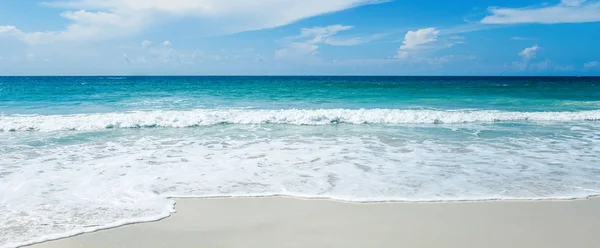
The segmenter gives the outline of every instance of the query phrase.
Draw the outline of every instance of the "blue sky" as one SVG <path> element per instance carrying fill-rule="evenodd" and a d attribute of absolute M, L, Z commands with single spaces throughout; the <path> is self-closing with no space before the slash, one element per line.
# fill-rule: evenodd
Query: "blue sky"
<path fill-rule="evenodd" d="M 553 1 L 517 0 L 445 1 L 437 0 L 229 0 L 50 0 L 43 2 L 36 0 L 3 0 L 0 4 L 0 75 L 600 75 L 600 0 L 557 0 Z"/>

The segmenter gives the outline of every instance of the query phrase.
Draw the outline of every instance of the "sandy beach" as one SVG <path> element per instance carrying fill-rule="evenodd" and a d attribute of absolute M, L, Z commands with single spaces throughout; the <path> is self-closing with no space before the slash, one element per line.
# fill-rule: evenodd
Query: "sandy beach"
<path fill-rule="evenodd" d="M 590 248 L 599 246 L 600 220 L 600 198 L 569 201 L 511 201 L 432 203 L 371 203 L 359 204 L 325 200 L 311 200 L 280 197 L 267 198 L 177 199 L 177 212 L 170 217 L 156 222 L 135 224 L 30 246 L 37 248 L 155 247 L 305 247 L 536 247 L 567 247 Z"/>

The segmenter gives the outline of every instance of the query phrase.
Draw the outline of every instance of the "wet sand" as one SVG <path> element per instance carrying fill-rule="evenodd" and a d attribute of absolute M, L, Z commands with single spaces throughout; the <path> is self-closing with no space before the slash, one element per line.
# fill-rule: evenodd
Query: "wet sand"
<path fill-rule="evenodd" d="M 142 247 L 146 248 L 251 247 L 261 248 L 274 247 L 405 247 L 474 247 L 551 248 L 556 247 L 591 248 L 600 247 L 600 198 L 569 201 L 516 201 L 416 203 L 367 203 L 361 204 L 324 200 L 311 200 L 280 197 L 257 198 L 176 199 L 177 212 L 170 217 L 156 222 L 135 224 L 34 245 L 33 248 L 79 248 Z"/>

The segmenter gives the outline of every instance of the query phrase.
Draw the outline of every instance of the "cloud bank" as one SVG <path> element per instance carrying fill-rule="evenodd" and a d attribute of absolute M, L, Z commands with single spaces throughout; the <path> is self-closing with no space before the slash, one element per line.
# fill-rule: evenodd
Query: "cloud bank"
<path fill-rule="evenodd" d="M 308 56 L 317 55 L 320 44 L 337 45 L 354 45 L 357 43 L 351 42 L 343 42 L 333 39 L 333 36 L 340 32 L 349 30 L 353 28 L 352 26 L 347 26 L 337 24 L 339 25 L 332 25 L 324 27 L 302 28 L 299 36 L 288 37 L 285 39 L 284 48 L 280 49 L 275 52 L 275 58 L 280 59 L 294 59 L 304 58 Z"/>
<path fill-rule="evenodd" d="M 156 23 L 187 18 L 197 19 L 203 23 L 209 23 L 223 32 L 232 33 L 272 28 L 286 25 L 307 18 L 352 8 L 363 5 L 382 3 L 388 0 L 231 0 L 172 0 L 168 1 L 160 0 L 72 0 L 74 1 L 47 2 L 43 5 L 66 10 L 60 15 L 71 23 L 62 31 L 52 31 L 25 32 L 16 27 L 8 25 L 0 26 L 0 35 L 9 35 L 31 44 L 50 42 L 58 42 L 103 39 L 115 36 L 123 36 L 138 32 Z M 189 32 L 200 32 L 203 30 L 192 30 Z"/>
<path fill-rule="evenodd" d="M 505 8 L 491 7 L 488 9 L 490 14 L 481 20 L 481 23 L 488 24 L 510 24 L 533 23 L 549 24 L 564 23 L 575 23 L 596 22 L 600 22 L 600 1 L 596 0 L 562 0 L 559 4 L 548 6 L 520 8 Z"/>

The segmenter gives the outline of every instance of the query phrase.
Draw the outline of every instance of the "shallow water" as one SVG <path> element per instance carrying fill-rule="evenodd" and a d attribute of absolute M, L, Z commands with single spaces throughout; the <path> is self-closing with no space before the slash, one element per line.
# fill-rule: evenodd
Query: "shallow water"
<path fill-rule="evenodd" d="M 600 194 L 600 78 L 559 78 L 311 77 L 0 77 L 0 234 L 0 248 L 133 222 L 152 220 L 166 216 L 173 210 L 169 197 L 248 196 L 281 195 L 332 198 L 351 201 L 377 201 L 388 200 L 413 201 L 574 198 Z"/>

